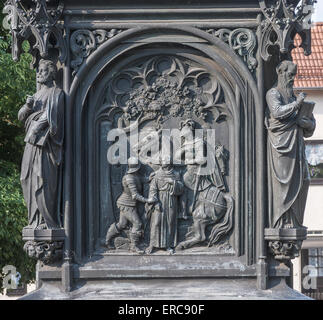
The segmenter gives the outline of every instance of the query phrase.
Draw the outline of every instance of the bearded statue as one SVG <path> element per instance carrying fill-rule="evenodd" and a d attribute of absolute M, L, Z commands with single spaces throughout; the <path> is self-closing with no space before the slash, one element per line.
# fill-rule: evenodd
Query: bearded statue
<path fill-rule="evenodd" d="M 314 104 L 304 102 L 306 95 L 301 92 L 296 99 L 293 89 L 293 84 L 297 71 L 297 67 L 292 61 L 282 61 L 276 69 L 278 77 L 277 84 L 267 92 L 266 98 L 268 106 L 266 110 L 265 122 L 268 132 L 268 162 L 269 170 L 268 174 L 269 188 L 269 228 L 298 228 L 302 227 L 306 201 L 310 179 L 308 165 L 305 156 L 305 148 L 304 137 L 308 137 L 312 136 L 316 125 L 312 111 L 306 112 L 301 112 L 301 110 L 311 105 L 313 110 Z"/>
<path fill-rule="evenodd" d="M 40 60 L 37 76 L 37 80 L 39 89 L 34 96 L 29 96 L 25 104 L 20 110 L 18 114 L 18 119 L 24 123 L 26 132 L 25 141 L 26 144 L 22 161 L 21 176 L 21 181 L 24 197 L 28 210 L 28 216 L 29 224 L 27 228 L 40 229 L 55 229 L 61 226 L 59 210 L 60 186 L 64 131 L 64 98 L 63 91 L 56 86 L 54 82 L 56 71 L 56 66 L 52 61 L 46 60 Z"/>

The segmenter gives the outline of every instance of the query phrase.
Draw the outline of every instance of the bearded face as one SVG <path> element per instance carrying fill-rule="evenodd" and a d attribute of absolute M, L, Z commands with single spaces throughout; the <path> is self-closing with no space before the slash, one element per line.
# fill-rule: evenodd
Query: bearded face
<path fill-rule="evenodd" d="M 41 64 L 40 63 L 39 69 L 37 75 L 37 82 L 40 84 L 44 84 L 49 82 L 53 80 L 53 76 L 51 71 L 47 64 L 43 64 L 45 63 Z"/>
<path fill-rule="evenodd" d="M 289 97 L 293 96 L 293 87 L 295 78 L 297 71 L 297 65 L 289 61 L 284 61 L 278 68 L 278 86 L 286 93 L 287 97 Z"/>
<path fill-rule="evenodd" d="M 293 87 L 294 81 L 296 75 L 297 69 L 296 65 L 289 64 L 287 68 L 283 74 L 282 73 L 282 77 L 283 77 L 287 87 Z"/>

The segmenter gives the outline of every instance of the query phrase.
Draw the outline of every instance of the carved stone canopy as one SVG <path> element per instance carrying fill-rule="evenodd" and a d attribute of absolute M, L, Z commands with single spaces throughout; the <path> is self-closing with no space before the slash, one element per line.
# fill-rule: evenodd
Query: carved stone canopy
<path fill-rule="evenodd" d="M 46 58 L 56 50 L 55 55 L 61 62 L 65 61 L 67 53 L 67 44 L 65 39 L 61 20 L 65 5 L 63 0 L 40 1 L 20 0 L 7 0 L 4 12 L 8 14 L 6 18 L 6 23 L 10 29 L 13 37 L 12 55 L 14 60 L 20 59 L 22 41 L 29 40 L 31 47 L 31 52 L 34 58 L 33 65 L 35 66 L 40 58 Z M 294 38 L 297 32 L 301 37 L 305 55 L 310 54 L 311 41 L 310 37 L 311 17 L 315 0 L 304 0 L 300 1 L 292 0 L 259 0 L 259 5 L 264 17 L 262 24 L 262 31 L 259 45 L 262 58 L 266 61 L 271 57 L 271 47 L 278 46 L 283 58 L 290 58 L 289 53 L 294 46 Z M 98 46 L 123 30 L 116 28 L 90 30 L 86 29 L 79 29 L 72 32 L 70 40 L 71 44 L 70 48 L 73 56 L 71 64 L 75 74 L 83 60 L 89 56 Z M 257 44 L 253 31 L 247 28 L 238 28 L 230 30 L 226 28 L 208 28 L 204 30 L 219 37 L 230 45 L 233 50 L 244 59 L 251 71 L 255 70 L 257 62 L 254 56 Z"/>
<path fill-rule="evenodd" d="M 12 54 L 14 61 L 18 60 L 22 51 L 22 44 L 24 40 L 28 40 L 30 44 L 30 51 L 34 59 L 33 62 L 34 67 L 40 58 L 49 58 L 51 48 L 60 51 L 57 55 L 61 62 L 65 61 L 67 50 L 65 41 L 63 37 L 63 31 L 59 25 L 59 21 L 62 15 L 64 8 L 64 1 L 60 0 L 54 1 L 40 0 L 36 1 L 24 0 L 7 0 L 4 10 L 8 15 L 6 18 L 6 24 L 10 24 L 10 31 L 12 35 L 13 42 L 12 47 Z"/>
<path fill-rule="evenodd" d="M 304 55 L 309 55 L 311 52 L 311 36 L 310 32 L 311 24 L 311 17 L 314 9 L 313 8 L 315 0 L 302 0 L 301 2 L 297 0 L 258 0 L 265 19 L 262 24 L 261 49 L 261 56 L 265 61 L 269 60 L 272 54 L 270 50 L 271 46 L 278 46 L 283 59 L 284 58 L 291 58 L 290 53 L 294 46 L 294 38 L 297 33 L 301 36 L 302 41 L 301 46 L 304 50 Z"/>

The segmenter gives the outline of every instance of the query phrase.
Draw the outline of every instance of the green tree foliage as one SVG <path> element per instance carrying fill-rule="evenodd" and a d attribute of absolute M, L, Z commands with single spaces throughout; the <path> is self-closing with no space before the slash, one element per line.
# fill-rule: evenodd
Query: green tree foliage
<path fill-rule="evenodd" d="M 9 35 L 4 33 L 3 28 L 0 33 L 0 152 L 1 158 L 19 165 L 24 145 L 23 138 L 24 130 L 23 125 L 17 120 L 17 114 L 20 107 L 25 103 L 26 95 L 35 93 L 35 72 L 30 69 L 31 56 L 26 52 L 21 55 L 20 61 L 16 63 L 12 60 L 11 53 L 11 43 Z M 25 51 L 29 50 L 26 42 L 24 46 Z"/>
<path fill-rule="evenodd" d="M 1 160 L 0 161 L 0 244 L 0 272 L 5 265 L 13 265 L 21 275 L 21 282 L 28 282 L 34 278 L 35 270 L 35 262 L 29 258 L 23 250 L 24 241 L 22 241 L 21 232 L 23 227 L 27 225 L 27 214 L 22 195 L 19 176 L 19 171 L 16 169 L 15 164 Z"/>
<path fill-rule="evenodd" d="M 3 14 L 0 14 L 1 25 L 0 28 L 0 292 L 2 287 L 1 272 L 4 265 L 14 265 L 22 276 L 22 280 L 26 282 L 33 279 L 35 264 L 26 254 L 23 250 L 23 242 L 21 238 L 21 232 L 23 227 L 27 225 L 27 212 L 23 199 L 19 176 L 20 166 L 24 144 L 24 129 L 23 124 L 18 121 L 17 114 L 20 107 L 25 103 L 26 95 L 35 93 L 35 72 L 30 69 L 31 57 L 28 53 L 28 44 L 24 43 L 24 51 L 19 62 L 13 62 L 11 55 L 11 38 L 7 30 L 2 27 Z M 0 13 L 3 8 L 3 3 L 0 3 Z"/>

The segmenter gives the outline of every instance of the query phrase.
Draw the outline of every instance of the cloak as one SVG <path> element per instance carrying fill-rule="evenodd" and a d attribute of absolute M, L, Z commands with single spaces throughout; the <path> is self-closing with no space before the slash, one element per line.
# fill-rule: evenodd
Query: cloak
<path fill-rule="evenodd" d="M 52 87 L 39 97 L 35 96 L 35 102 L 31 113 L 25 121 L 26 136 L 25 139 L 26 144 L 23 157 L 21 171 L 21 181 L 24 197 L 28 210 L 28 214 L 29 226 L 35 228 L 44 222 L 48 228 L 59 228 L 61 225 L 59 216 L 60 180 L 63 147 L 64 131 L 64 105 L 61 98 L 62 90 L 56 87 Z M 33 140 L 33 129 L 36 125 L 40 128 Z"/>
<path fill-rule="evenodd" d="M 282 218 L 285 213 L 291 214 L 294 226 L 298 227 L 302 226 L 306 200 L 309 184 L 309 172 L 307 162 L 305 155 L 305 146 L 303 136 L 305 130 L 298 125 L 298 112 L 296 98 L 293 96 L 286 100 L 277 88 L 273 88 L 267 92 L 266 98 L 268 107 L 266 111 L 265 124 L 268 130 L 268 160 L 269 172 L 268 177 L 270 194 L 269 199 L 269 209 L 270 227 L 274 228 L 282 226 Z"/>

